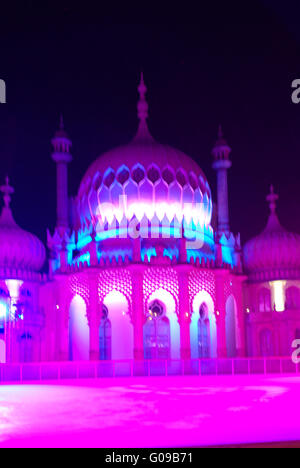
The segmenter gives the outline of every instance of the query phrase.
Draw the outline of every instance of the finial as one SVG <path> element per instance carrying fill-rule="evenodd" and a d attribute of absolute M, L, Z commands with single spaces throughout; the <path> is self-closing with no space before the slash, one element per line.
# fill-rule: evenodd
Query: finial
<path fill-rule="evenodd" d="M 274 188 L 272 184 L 270 187 L 270 193 L 266 198 L 266 199 L 269 203 L 271 213 L 274 214 L 276 210 L 276 202 L 278 199 L 279 198 L 277 194 L 274 193 Z"/>
<path fill-rule="evenodd" d="M 59 128 L 60 130 L 64 130 L 64 125 L 63 116 L 64 115 L 60 114 L 60 121 Z"/>
<path fill-rule="evenodd" d="M 59 119 L 59 129 L 55 132 L 54 136 L 51 141 L 52 145 L 53 145 L 54 153 L 52 153 L 52 158 L 57 162 L 61 162 L 63 157 L 64 162 L 70 162 L 72 159 L 70 152 L 71 147 L 72 143 L 66 131 L 65 130 L 63 116 L 64 115 L 60 114 Z"/>
<path fill-rule="evenodd" d="M 218 129 L 218 139 L 222 139 L 224 135 L 223 136 L 223 132 L 221 124 L 219 124 Z"/>
<path fill-rule="evenodd" d="M 223 131 L 222 126 L 220 123 L 218 126 L 217 138 L 217 142 L 216 140 L 215 146 L 218 146 L 223 145 L 221 146 L 227 145 L 227 141 L 225 140 Z"/>
<path fill-rule="evenodd" d="M 3 193 L 3 197 L 5 206 L 6 207 L 8 208 L 11 200 L 11 194 L 14 193 L 14 189 L 9 184 L 9 178 L 10 177 L 6 176 L 5 181 L 5 185 L 3 185 L 0 187 L 0 191 Z"/>
<path fill-rule="evenodd" d="M 153 139 L 150 133 L 147 125 L 148 111 L 148 104 L 145 97 L 146 91 L 147 93 L 147 88 L 144 82 L 143 72 L 141 72 L 141 76 L 139 86 L 138 85 L 139 98 L 137 106 L 139 122 L 138 130 L 135 136 L 134 141 L 138 142 L 142 141 L 149 141 L 153 142 Z"/>
<path fill-rule="evenodd" d="M 140 83 L 138 87 L 139 97 L 138 105 L 137 106 L 138 114 L 138 118 L 139 118 L 141 122 L 145 122 L 148 117 L 148 104 L 146 100 L 145 95 L 147 91 L 147 88 L 144 82 L 144 79 L 143 72 L 141 72 L 141 76 Z"/>
<path fill-rule="evenodd" d="M 218 127 L 217 135 L 217 139 L 214 146 L 212 150 L 212 155 L 214 156 L 214 160 L 217 161 L 222 161 L 226 160 L 229 161 L 229 155 L 231 151 L 231 149 L 226 140 L 224 137 L 223 130 L 221 124 L 219 124 Z"/>

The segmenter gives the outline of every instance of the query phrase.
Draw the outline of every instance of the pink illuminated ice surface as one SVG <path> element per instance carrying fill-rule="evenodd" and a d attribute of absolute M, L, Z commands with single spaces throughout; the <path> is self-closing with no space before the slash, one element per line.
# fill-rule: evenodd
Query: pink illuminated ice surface
<path fill-rule="evenodd" d="M 296 440 L 300 440 L 300 408 L 298 403 L 300 390 L 300 378 L 293 376 L 268 377 L 260 376 L 170 377 L 127 378 L 72 381 L 26 385 L 0 385 L 0 447 L 188 447 L 206 445 Z"/>

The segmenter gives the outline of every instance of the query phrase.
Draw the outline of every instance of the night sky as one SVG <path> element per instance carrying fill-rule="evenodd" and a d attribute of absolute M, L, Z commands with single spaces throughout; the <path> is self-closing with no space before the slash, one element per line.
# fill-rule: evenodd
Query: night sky
<path fill-rule="evenodd" d="M 150 2 L 140 2 L 138 7 L 123 1 L 123 10 L 115 6 L 115 12 L 104 11 L 102 2 L 76 4 L 62 0 L 60 4 L 28 1 L 1 7 L 0 34 L 0 77 L 7 82 L 7 104 L 0 104 L 0 180 L 8 173 L 16 191 L 12 204 L 16 221 L 24 228 L 33 232 L 45 241 L 47 228 L 53 229 L 55 222 L 56 193 L 55 166 L 50 156 L 51 148 L 50 141 L 58 125 L 59 113 L 63 112 L 66 128 L 73 142 L 73 161 L 69 167 L 69 191 L 74 196 L 87 167 L 101 153 L 132 138 L 137 128 L 136 108 L 139 73 L 143 70 L 148 90 L 149 126 L 154 137 L 159 141 L 179 148 L 195 159 L 208 177 L 215 198 L 215 174 L 211 167 L 212 159 L 210 152 L 216 138 L 217 126 L 222 123 L 225 135 L 232 149 L 233 165 L 229 177 L 231 227 L 234 232 L 241 232 L 243 242 L 262 230 L 266 223 L 268 208 L 265 199 L 271 182 L 280 196 L 278 211 L 282 223 L 286 228 L 300 233 L 300 104 L 296 105 L 291 102 L 291 81 L 300 77 L 300 12 L 294 1 L 281 1 L 223 2 L 199 2 L 200 9 L 175 10 L 174 3 L 168 8 L 154 8 Z"/>

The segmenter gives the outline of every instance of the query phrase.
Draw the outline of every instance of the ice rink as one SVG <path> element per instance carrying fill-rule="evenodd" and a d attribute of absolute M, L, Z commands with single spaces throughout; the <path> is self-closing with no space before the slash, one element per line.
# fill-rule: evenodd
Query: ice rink
<path fill-rule="evenodd" d="M 105 379 L 76 380 L 18 385 L 0 385 L 0 447 L 193 447 L 198 446 L 300 440 L 300 376 L 212 376 L 208 377 L 190 376 L 175 377 L 140 377 Z"/>

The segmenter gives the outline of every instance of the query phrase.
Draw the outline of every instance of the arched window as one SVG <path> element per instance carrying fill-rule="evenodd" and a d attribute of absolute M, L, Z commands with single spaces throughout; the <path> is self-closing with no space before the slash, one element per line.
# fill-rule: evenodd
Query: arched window
<path fill-rule="evenodd" d="M 31 297 L 32 295 L 29 289 L 25 288 L 22 288 L 21 291 L 20 295 L 24 297 Z"/>
<path fill-rule="evenodd" d="M 100 360 L 111 360 L 111 323 L 109 319 L 108 318 L 108 311 L 107 307 L 103 304 L 102 316 L 100 324 L 99 334 L 100 348 Z"/>
<path fill-rule="evenodd" d="M 262 288 L 259 292 L 259 312 L 271 312 L 271 293 L 269 289 L 267 288 Z"/>
<path fill-rule="evenodd" d="M 7 291 L 1 287 L 0 288 L 0 296 L 7 297 L 9 297 L 9 295 L 8 291 Z"/>
<path fill-rule="evenodd" d="M 152 302 L 149 308 L 148 320 L 144 326 L 144 353 L 145 359 L 168 359 L 170 355 L 170 322 L 165 313 L 165 310 L 163 304 L 156 300 Z"/>
<path fill-rule="evenodd" d="M 226 311 L 225 323 L 226 335 L 226 341 L 227 357 L 232 358 L 236 357 L 237 351 L 237 325 L 236 314 L 237 308 L 235 299 L 233 295 L 230 295 L 227 300 L 225 309 Z"/>
<path fill-rule="evenodd" d="M 199 358 L 210 358 L 210 324 L 208 314 L 208 308 L 206 303 L 202 303 L 199 308 L 198 331 L 198 348 Z"/>
<path fill-rule="evenodd" d="M 292 286 L 286 290 L 286 308 L 289 309 L 295 309 L 300 308 L 300 293 L 299 288 Z"/>
<path fill-rule="evenodd" d="M 270 356 L 274 356 L 274 352 L 273 337 L 272 331 L 268 329 L 263 329 L 260 333 L 259 337 L 260 341 L 260 352 L 261 356 L 265 357 Z"/>

